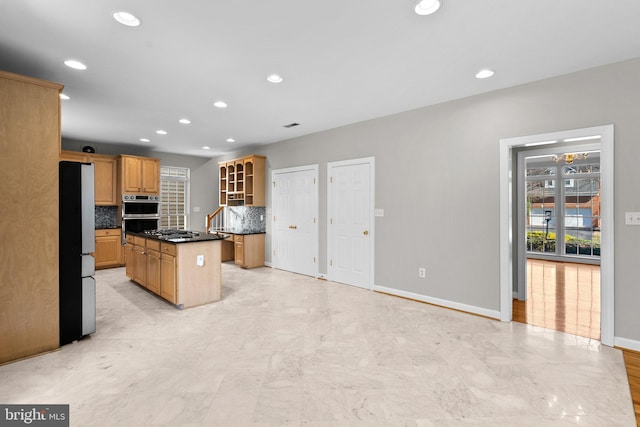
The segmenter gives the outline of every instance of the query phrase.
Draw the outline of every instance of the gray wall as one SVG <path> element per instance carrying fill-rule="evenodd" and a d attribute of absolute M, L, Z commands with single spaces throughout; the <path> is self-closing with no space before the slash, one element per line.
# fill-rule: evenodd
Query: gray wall
<path fill-rule="evenodd" d="M 236 153 L 199 164 L 200 172 L 192 172 L 193 206 L 217 206 L 217 161 L 251 153 L 267 155 L 267 183 L 273 169 L 313 164 L 320 164 L 320 272 L 326 272 L 326 162 L 372 156 L 376 159 L 375 206 L 384 209 L 385 216 L 375 219 L 375 284 L 492 310 L 499 310 L 499 139 L 610 124 L 615 124 L 615 336 L 640 341 L 640 311 L 636 307 L 640 297 L 640 264 L 636 261 L 640 247 L 640 228 L 624 225 L 624 211 L 640 211 L 640 174 L 633 174 L 640 156 L 640 97 L 640 59 L 625 62 L 376 119 Z M 418 279 L 417 270 L 421 265 L 427 268 L 427 279 Z M 176 167 L 180 156 L 165 156 Z"/>
<path fill-rule="evenodd" d="M 398 114 L 277 143 L 253 151 L 267 156 L 269 170 L 316 163 L 320 164 L 320 237 L 321 271 L 326 273 L 326 164 L 331 161 L 371 156 L 376 158 L 376 207 L 385 209 L 385 217 L 375 219 L 375 284 L 499 311 L 499 139 L 610 124 L 615 124 L 615 336 L 640 341 L 640 311 L 636 308 L 640 297 L 640 265 L 636 260 L 640 252 L 640 227 L 625 226 L 624 211 L 640 211 L 640 174 L 633 175 L 640 153 L 640 59 L 634 60 Z M 418 279 L 417 273 L 418 266 L 427 266 L 427 279 Z"/>

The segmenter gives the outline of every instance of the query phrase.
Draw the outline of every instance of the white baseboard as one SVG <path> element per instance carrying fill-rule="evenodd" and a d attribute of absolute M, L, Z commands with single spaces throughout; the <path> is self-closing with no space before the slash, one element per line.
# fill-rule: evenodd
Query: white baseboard
<path fill-rule="evenodd" d="M 640 352 L 640 341 L 624 338 L 618 337 L 614 337 L 614 346 L 630 350 L 632 350 Z"/>
<path fill-rule="evenodd" d="M 500 318 L 500 312 L 496 310 L 491 310 L 456 302 L 427 296 L 406 291 L 380 286 L 374 286 L 374 291 L 380 292 L 402 297 L 419 301 L 444 307 L 492 318 L 499 320 Z"/>
<path fill-rule="evenodd" d="M 265 266 L 268 267 L 272 267 L 272 263 L 270 262 L 265 261 Z"/>

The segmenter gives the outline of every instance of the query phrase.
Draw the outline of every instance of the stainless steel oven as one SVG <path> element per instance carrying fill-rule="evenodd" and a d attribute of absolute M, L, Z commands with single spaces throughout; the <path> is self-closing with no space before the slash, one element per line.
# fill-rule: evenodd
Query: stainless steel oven
<path fill-rule="evenodd" d="M 160 210 L 160 196 L 156 195 L 122 195 L 122 210 L 121 214 L 122 222 L 122 244 L 124 245 L 126 241 L 126 236 L 127 232 L 143 232 L 149 230 L 155 230 L 159 228 Z"/>

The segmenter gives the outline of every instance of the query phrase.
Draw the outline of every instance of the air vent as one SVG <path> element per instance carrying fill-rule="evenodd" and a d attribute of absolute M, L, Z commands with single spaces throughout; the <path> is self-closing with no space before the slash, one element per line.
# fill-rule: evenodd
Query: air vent
<path fill-rule="evenodd" d="M 290 128 L 294 127 L 299 126 L 299 123 L 292 123 L 282 126 L 286 128 Z"/>

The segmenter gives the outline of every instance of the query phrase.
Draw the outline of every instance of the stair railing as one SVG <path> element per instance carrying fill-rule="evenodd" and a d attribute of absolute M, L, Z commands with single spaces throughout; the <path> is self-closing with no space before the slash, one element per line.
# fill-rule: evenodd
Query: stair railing
<path fill-rule="evenodd" d="M 206 216 L 205 220 L 206 224 L 206 233 L 214 233 L 218 231 L 224 231 L 225 229 L 224 207 L 221 206 L 215 210 L 212 214 Z"/>

